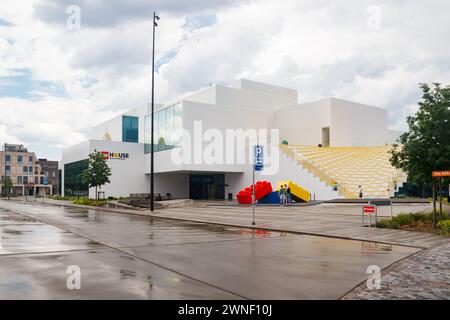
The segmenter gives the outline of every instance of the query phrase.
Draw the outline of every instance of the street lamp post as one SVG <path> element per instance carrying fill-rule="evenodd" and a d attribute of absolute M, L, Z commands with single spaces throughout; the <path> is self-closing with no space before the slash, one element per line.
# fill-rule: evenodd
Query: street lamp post
<path fill-rule="evenodd" d="M 154 69 L 155 47 L 155 32 L 156 26 L 158 26 L 157 22 L 160 18 L 153 11 L 153 27 L 152 50 L 152 85 L 151 92 L 152 90 L 151 99 L 151 153 L 150 176 L 150 210 L 154 212 Z"/>
<path fill-rule="evenodd" d="M 4 147 L 4 155 L 5 169 L 4 186 L 4 195 L 6 199 L 7 193 L 7 166 L 6 162 L 7 152 L 7 145 L 5 142 Z"/>

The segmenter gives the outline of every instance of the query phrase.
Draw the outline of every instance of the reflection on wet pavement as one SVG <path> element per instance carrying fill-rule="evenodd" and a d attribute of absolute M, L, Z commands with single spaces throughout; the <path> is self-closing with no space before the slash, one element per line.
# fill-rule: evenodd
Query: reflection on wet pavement
<path fill-rule="evenodd" d="M 25 205 L 26 213 L 39 219 L 45 219 L 46 222 L 69 229 L 86 237 L 102 242 L 113 244 L 120 247 L 179 244 L 185 243 L 251 239 L 284 236 L 278 232 L 254 232 L 248 229 L 234 228 L 190 222 L 180 222 L 129 215 L 117 214 L 87 209 L 47 206 L 37 206 Z"/>
<path fill-rule="evenodd" d="M 87 249 L 100 245 L 90 240 L 77 236 L 72 233 L 65 231 L 53 226 L 39 222 L 33 219 L 24 217 L 16 213 L 0 211 L 0 255 L 5 254 L 11 254 L 37 252 L 61 251 Z"/>
<path fill-rule="evenodd" d="M 238 297 L 207 285 L 137 259 L 130 260 L 122 256 L 112 249 L 107 250 L 55 253 L 34 255 L 30 254 L 15 256 L 0 257 L 1 264 L 0 287 L 0 299 L 6 299 L 144 299 L 238 299 Z M 81 290 L 69 290 L 66 286 L 67 277 L 66 270 L 69 265 L 79 265 L 81 272 Z"/>
<path fill-rule="evenodd" d="M 199 223 L 176 221 L 76 208 L 22 204 L 0 201 L 0 206 L 22 214 L 0 209 L 0 299 L 32 298 L 45 299 L 101 299 L 238 299 L 242 298 L 261 299 L 337 299 L 365 279 L 367 267 L 374 264 L 383 268 L 419 249 L 350 240 L 227 227 Z M 71 265 L 80 266 L 82 275 L 82 290 L 68 290 L 66 286 L 66 268 Z"/>

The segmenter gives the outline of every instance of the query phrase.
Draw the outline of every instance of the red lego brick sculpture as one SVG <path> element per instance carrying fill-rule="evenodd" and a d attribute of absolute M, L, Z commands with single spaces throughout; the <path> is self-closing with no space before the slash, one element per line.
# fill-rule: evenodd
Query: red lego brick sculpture
<path fill-rule="evenodd" d="M 258 181 L 255 185 L 255 201 L 260 199 L 262 198 L 273 191 L 272 187 L 270 182 L 266 181 Z M 237 195 L 237 199 L 239 204 L 251 204 L 252 202 L 252 186 L 250 186 L 240 191 Z"/>

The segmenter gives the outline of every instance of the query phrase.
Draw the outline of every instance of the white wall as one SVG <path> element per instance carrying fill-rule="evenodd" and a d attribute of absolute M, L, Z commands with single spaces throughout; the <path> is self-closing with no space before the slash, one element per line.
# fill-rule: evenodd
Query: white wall
<path fill-rule="evenodd" d="M 100 124 L 92 128 L 90 136 L 91 139 L 102 140 L 104 135 L 106 131 L 107 130 L 111 137 L 112 142 L 113 141 L 121 141 L 122 139 L 122 115 L 119 115 Z"/>
<path fill-rule="evenodd" d="M 331 98 L 331 112 L 330 143 L 331 146 L 368 146 L 385 145 L 388 141 L 387 110 L 357 103 Z"/>
<path fill-rule="evenodd" d="M 257 172 L 255 179 L 257 181 L 269 181 L 274 189 L 279 180 L 289 180 L 306 189 L 312 194 L 315 194 L 315 200 L 328 200 L 340 198 L 337 191 L 332 191 L 330 187 L 327 186 L 312 174 L 276 148 L 277 152 L 279 152 L 279 168 L 275 173 L 268 175 L 267 171 Z M 253 169 L 251 165 L 247 165 L 245 168 L 245 172 L 240 174 L 231 173 L 225 175 L 225 182 L 231 186 L 226 189 L 226 197 L 228 192 L 232 192 L 234 199 L 239 191 L 252 184 L 253 176 Z"/>
<path fill-rule="evenodd" d="M 170 192 L 172 198 L 184 199 L 189 198 L 189 173 L 183 172 L 177 172 L 175 173 L 163 173 L 155 174 L 155 194 L 159 193 L 163 196 Z M 150 175 L 145 175 L 149 182 L 150 180 Z M 146 193 L 150 193 L 149 189 Z"/>
<path fill-rule="evenodd" d="M 216 85 L 212 85 L 212 86 L 204 88 L 198 91 L 188 95 L 181 99 L 177 100 L 177 102 L 185 101 L 189 101 L 208 104 L 216 104 Z"/>
<path fill-rule="evenodd" d="M 113 159 L 108 159 L 107 163 L 111 170 L 111 175 L 110 179 L 111 183 L 105 185 L 100 189 L 105 192 L 105 197 L 112 196 L 116 197 L 123 196 L 127 196 L 131 193 L 148 193 L 149 185 L 144 173 L 144 145 L 136 143 L 109 142 L 98 140 L 89 140 L 64 150 L 62 158 L 62 165 L 82 160 L 87 159 L 89 154 L 96 150 L 101 151 L 125 153 L 129 153 L 129 158 L 125 160 Z M 95 198 L 95 188 L 90 188 L 88 197 Z M 64 167 L 63 170 L 63 182 L 64 180 Z"/>
<path fill-rule="evenodd" d="M 227 107 L 265 111 L 271 111 L 297 103 L 293 99 L 275 95 L 263 93 L 258 91 L 235 89 L 237 88 L 216 85 L 216 105 L 220 107 Z"/>
<path fill-rule="evenodd" d="M 301 166 L 298 165 L 295 161 L 284 154 L 283 152 L 279 151 L 279 164 L 280 162 L 279 170 L 276 174 L 269 176 L 262 176 L 268 178 L 267 180 L 271 182 L 274 187 L 279 180 L 289 180 L 306 189 L 310 192 L 312 197 L 315 193 L 315 200 L 330 200 L 339 198 L 339 195 L 337 191 L 333 191 L 323 182 L 322 182 L 311 173 Z"/>
<path fill-rule="evenodd" d="M 107 129 L 112 141 L 122 141 L 122 116 L 130 116 L 139 117 L 139 143 L 144 143 L 145 133 L 145 116 L 150 112 L 151 108 L 150 104 L 146 103 L 134 108 L 129 110 L 126 112 L 104 122 L 92 128 L 90 138 L 96 140 L 102 140 L 105 133 Z M 159 109 L 163 105 L 157 104 L 155 106 L 155 110 Z"/>
<path fill-rule="evenodd" d="M 330 99 L 326 98 L 313 102 L 290 106 L 279 110 L 274 113 L 274 128 L 280 128 L 280 140 L 287 139 L 289 144 L 302 145 L 307 145 L 316 146 L 322 143 L 322 127 L 329 127 L 331 122 L 330 117 Z"/>
<path fill-rule="evenodd" d="M 226 108 L 205 104 L 188 101 L 183 101 L 183 127 L 191 133 L 192 140 L 191 151 L 191 163 L 177 164 L 173 163 L 171 155 L 172 152 L 180 152 L 179 148 L 155 153 L 155 172 L 186 171 L 204 171 L 227 172 L 243 172 L 243 164 L 215 164 L 205 165 L 201 156 L 201 163 L 196 163 L 194 155 L 195 146 L 194 125 L 194 121 L 202 121 L 203 124 L 202 133 L 211 128 L 220 130 L 225 140 L 226 134 L 226 129 L 241 129 L 246 130 L 250 128 L 267 128 L 267 124 L 271 116 L 271 113 L 246 109 L 230 108 Z M 149 172 L 150 155 L 146 155 L 145 168 L 145 173 Z M 203 147 L 207 146 L 209 142 L 202 143 L 199 141 Z M 226 154 L 224 151 L 224 162 Z"/>
<path fill-rule="evenodd" d="M 382 145 L 391 142 L 392 138 L 389 138 L 387 122 L 387 111 L 384 109 L 333 98 L 326 98 L 313 102 L 300 104 L 283 108 L 275 112 L 274 119 L 274 127 L 280 129 L 280 140 L 287 139 L 290 144 L 316 146 L 322 143 L 322 127 L 330 127 L 330 146 L 359 146 Z"/>
<path fill-rule="evenodd" d="M 230 86 L 238 89 L 256 91 L 261 93 L 279 96 L 286 98 L 291 100 L 289 104 L 297 104 L 298 95 L 297 90 L 283 87 L 277 86 L 271 84 L 263 83 L 245 79 L 238 79 Z"/>

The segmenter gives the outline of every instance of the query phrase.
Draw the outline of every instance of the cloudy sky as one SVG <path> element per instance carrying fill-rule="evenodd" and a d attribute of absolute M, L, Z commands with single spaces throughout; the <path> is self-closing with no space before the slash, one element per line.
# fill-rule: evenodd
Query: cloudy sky
<path fill-rule="evenodd" d="M 84 140 L 92 126 L 129 108 L 150 99 L 151 17 L 155 9 L 161 18 L 157 33 L 156 74 L 156 101 L 165 102 L 213 83 L 227 84 L 240 77 L 291 87 L 299 90 L 299 102 L 333 96 L 382 107 L 388 109 L 390 126 L 395 129 L 405 129 L 405 117 L 415 111 L 419 95 L 418 82 L 450 83 L 450 18 L 450 2 L 446 0 L 398 0 L 394 1 L 336 0 L 247 0 L 1 0 L 0 11 L 0 143 L 24 143 L 41 157 L 60 159 L 62 148 Z M 77 8 L 81 10 L 77 20 Z"/>

